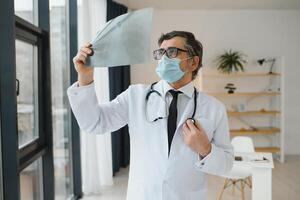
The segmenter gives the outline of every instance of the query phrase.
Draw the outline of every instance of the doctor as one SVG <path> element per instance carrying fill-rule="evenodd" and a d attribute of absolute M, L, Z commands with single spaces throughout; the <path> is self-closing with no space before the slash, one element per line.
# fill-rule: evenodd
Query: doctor
<path fill-rule="evenodd" d="M 154 59 L 159 60 L 155 71 L 161 80 L 151 85 L 132 85 L 110 102 L 98 104 L 93 81 L 93 67 L 85 66 L 85 60 L 92 52 L 92 47 L 88 43 L 81 47 L 73 61 L 78 74 L 78 81 L 68 88 L 68 95 L 71 107 L 81 129 L 86 132 L 98 134 L 114 131 L 128 124 L 130 135 L 130 168 L 127 195 L 127 200 L 205 200 L 207 192 L 205 173 L 220 175 L 225 173 L 231 169 L 233 162 L 233 151 L 230 141 L 227 115 L 225 106 L 218 100 L 194 88 L 192 81 L 196 76 L 202 65 L 202 57 L 203 51 L 201 43 L 196 39 L 192 33 L 183 31 L 173 31 L 161 36 L 158 41 L 159 48 L 153 52 Z"/>

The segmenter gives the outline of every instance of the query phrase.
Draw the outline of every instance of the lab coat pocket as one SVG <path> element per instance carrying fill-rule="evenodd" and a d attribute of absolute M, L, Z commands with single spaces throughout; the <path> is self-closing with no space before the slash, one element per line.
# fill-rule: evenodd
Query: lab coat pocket
<path fill-rule="evenodd" d="M 207 190 L 206 188 L 202 188 L 202 189 L 189 192 L 188 195 L 188 196 L 187 200 L 206 200 L 207 198 Z"/>
<path fill-rule="evenodd" d="M 201 127 L 204 129 L 206 134 L 207 134 L 209 141 L 211 141 L 212 140 L 215 129 L 215 124 L 213 120 L 207 118 L 201 117 L 199 118 L 195 118 L 198 123 L 200 123 Z"/>

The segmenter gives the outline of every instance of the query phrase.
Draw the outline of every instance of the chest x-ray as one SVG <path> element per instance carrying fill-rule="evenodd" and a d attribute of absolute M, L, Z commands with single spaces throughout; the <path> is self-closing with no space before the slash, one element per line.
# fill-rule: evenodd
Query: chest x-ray
<path fill-rule="evenodd" d="M 142 63 L 150 61 L 150 37 L 152 25 L 152 20 L 153 10 L 151 7 L 146 9 L 139 10 L 127 13 L 111 20 L 105 25 L 103 29 L 99 31 L 94 39 L 91 43 L 94 54 L 86 59 L 86 63 L 88 66 L 97 67 L 110 67 Z"/>

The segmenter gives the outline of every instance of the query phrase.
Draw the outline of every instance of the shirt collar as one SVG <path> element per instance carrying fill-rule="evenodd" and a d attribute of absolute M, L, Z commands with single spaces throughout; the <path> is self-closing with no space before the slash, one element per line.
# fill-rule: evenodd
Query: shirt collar
<path fill-rule="evenodd" d="M 185 85 L 178 89 L 177 90 L 177 91 L 181 91 L 184 94 L 190 98 L 192 97 L 194 90 L 193 82 L 189 82 L 189 83 Z M 164 80 L 162 80 L 158 82 L 162 85 L 162 90 L 161 92 L 165 98 L 166 93 L 170 90 L 174 90 L 175 89 Z"/>

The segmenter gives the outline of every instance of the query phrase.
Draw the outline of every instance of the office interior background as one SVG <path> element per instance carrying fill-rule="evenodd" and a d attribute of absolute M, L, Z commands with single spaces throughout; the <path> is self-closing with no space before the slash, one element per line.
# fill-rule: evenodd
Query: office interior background
<path fill-rule="evenodd" d="M 299 64 L 300 50 L 300 0 L 246 0 L 242 1 L 222 0 L 192 0 L 188 1 L 174 0 L 153 1 L 141 0 L 23 0 L 1 0 L 0 5 L 0 136 L 0 200 L 49 200 L 84 199 L 88 200 L 101 199 L 125 199 L 126 193 L 130 155 L 128 129 L 125 127 L 113 133 L 93 135 L 80 131 L 69 105 L 66 92 L 67 88 L 78 79 L 72 61 L 79 47 L 87 41 L 91 41 L 108 20 L 134 10 L 150 7 L 154 7 L 154 12 L 151 39 L 151 50 L 157 49 L 157 39 L 161 34 L 174 30 L 192 31 L 204 46 L 203 67 L 194 83 L 197 88 L 217 97 L 227 105 L 231 132 L 231 136 L 245 135 L 252 138 L 256 151 L 271 152 L 274 159 L 274 167 L 272 171 L 272 199 L 298 199 L 300 194 L 300 136 L 299 132 L 300 94 Z M 95 68 L 96 91 L 99 102 L 107 102 L 124 90 L 131 84 L 142 83 L 149 84 L 159 79 L 155 72 L 156 60 L 148 63 L 110 68 Z M 240 73 L 228 75 L 221 74 L 217 69 L 216 57 L 229 50 L 239 51 L 245 55 L 246 62 L 244 76 Z M 208 199 L 217 199 L 225 178 L 208 175 Z M 221 199 L 242 199 L 238 188 L 233 195 L 231 189 L 226 189 Z M 234 84 L 236 97 L 228 97 L 225 87 L 229 82 Z M 251 199 L 251 188 L 245 187 L 245 199 Z M 256 61 L 265 58 L 266 63 L 260 64 Z M 273 74 L 268 74 L 272 65 Z"/>

